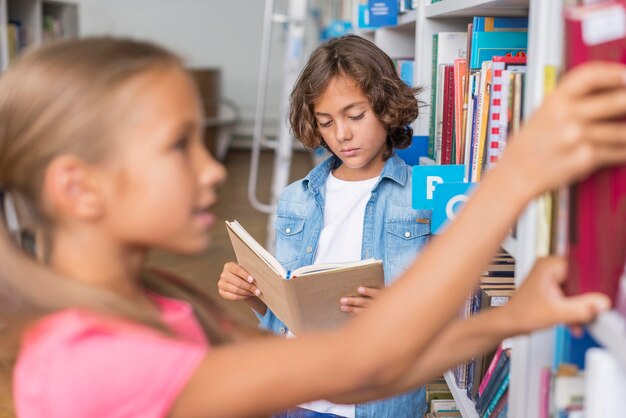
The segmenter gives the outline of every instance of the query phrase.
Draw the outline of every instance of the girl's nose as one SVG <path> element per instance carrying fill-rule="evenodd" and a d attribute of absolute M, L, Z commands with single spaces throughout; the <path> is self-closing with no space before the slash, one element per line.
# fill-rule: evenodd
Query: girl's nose
<path fill-rule="evenodd" d="M 198 172 L 200 185 L 204 187 L 215 187 L 221 184 L 225 181 L 227 174 L 223 165 L 218 161 L 204 148 L 199 159 L 199 168 Z"/>

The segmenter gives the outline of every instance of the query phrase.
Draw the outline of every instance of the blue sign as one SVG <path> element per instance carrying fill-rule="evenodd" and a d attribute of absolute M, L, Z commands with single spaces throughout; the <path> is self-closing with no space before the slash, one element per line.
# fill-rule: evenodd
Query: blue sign
<path fill-rule="evenodd" d="M 444 183 L 436 185 L 434 192 L 434 204 L 432 218 L 431 229 L 432 233 L 441 233 L 446 225 L 454 219 L 465 203 L 468 199 L 469 194 L 474 185 L 473 183 Z"/>
<path fill-rule="evenodd" d="M 460 183 L 464 182 L 465 170 L 464 165 L 434 165 L 430 166 L 413 166 L 412 197 L 412 205 L 413 209 L 434 209 L 433 193 L 436 185 L 444 183 Z"/>

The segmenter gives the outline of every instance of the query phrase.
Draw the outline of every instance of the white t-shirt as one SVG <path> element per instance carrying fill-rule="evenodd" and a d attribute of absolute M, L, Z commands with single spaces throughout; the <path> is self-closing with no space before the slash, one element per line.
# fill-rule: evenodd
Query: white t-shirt
<path fill-rule="evenodd" d="M 320 235 L 314 264 L 357 261 L 361 259 L 363 228 L 365 209 L 371 195 L 371 191 L 378 180 L 378 177 L 361 181 L 346 181 L 338 179 L 331 172 L 327 178 L 326 186 L 323 228 Z M 329 413 L 349 418 L 355 418 L 355 405 L 339 405 L 323 400 L 313 402 L 300 405 L 301 407 L 323 413 Z"/>

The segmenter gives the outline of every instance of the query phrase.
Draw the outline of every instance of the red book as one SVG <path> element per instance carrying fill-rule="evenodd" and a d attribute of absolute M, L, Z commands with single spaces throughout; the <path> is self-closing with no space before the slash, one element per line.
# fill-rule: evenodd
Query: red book
<path fill-rule="evenodd" d="M 570 193 L 569 246 L 568 260 L 569 272 L 565 290 L 569 295 L 595 291 L 603 292 L 615 300 L 621 275 L 626 261 L 626 165 L 600 170 L 584 180 L 572 186 Z M 626 0 L 616 0 L 583 6 L 574 6 L 567 8 L 565 14 L 566 36 L 566 67 L 571 68 L 582 63 L 593 60 L 614 61 L 626 63 Z"/>
<path fill-rule="evenodd" d="M 454 134 L 454 98 L 454 65 L 447 65 L 444 72 L 443 105 L 442 128 L 441 164 L 444 165 L 452 164 L 453 158 L 452 154 Z"/>

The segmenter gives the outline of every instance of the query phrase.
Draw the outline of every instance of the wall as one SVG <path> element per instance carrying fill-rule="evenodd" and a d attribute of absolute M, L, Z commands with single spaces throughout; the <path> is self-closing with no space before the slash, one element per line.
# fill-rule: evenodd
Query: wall
<path fill-rule="evenodd" d="M 126 36 L 153 41 L 172 49 L 184 58 L 191 67 L 221 67 L 222 96 L 236 103 L 240 110 L 242 122 L 238 128 L 239 133 L 251 132 L 255 106 L 264 9 L 264 0 L 240 0 L 234 1 L 208 0 L 74 0 L 79 6 L 80 35 L 105 35 Z M 278 117 L 278 106 L 281 87 L 281 68 L 286 34 L 280 25 L 274 25 L 266 117 L 266 126 L 272 130 L 276 128 Z M 277 9 L 282 5 L 277 1 Z"/>

